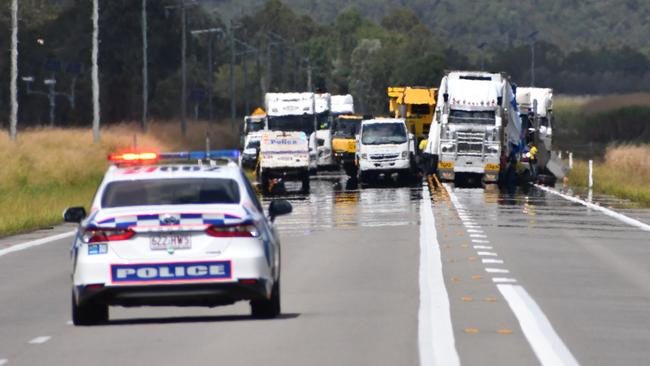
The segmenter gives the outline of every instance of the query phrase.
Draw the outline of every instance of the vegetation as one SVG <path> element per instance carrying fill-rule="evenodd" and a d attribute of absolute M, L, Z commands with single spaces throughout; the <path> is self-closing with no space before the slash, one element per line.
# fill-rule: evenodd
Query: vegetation
<path fill-rule="evenodd" d="M 0 235 L 6 235 L 61 222 L 61 214 L 66 207 L 74 205 L 89 205 L 92 197 L 107 167 L 107 155 L 111 152 L 130 147 L 133 143 L 133 131 L 138 128 L 132 124 L 119 124 L 102 130 L 102 142 L 98 145 L 92 144 L 92 133 L 86 129 L 36 129 L 24 131 L 18 143 L 11 143 L 6 134 L 0 134 L 0 159 L 3 163 L 0 179 Z M 143 149 L 150 148 L 159 151 L 166 151 L 193 148 L 202 150 L 205 146 L 206 123 L 192 123 L 187 139 L 177 139 L 177 123 L 159 122 L 146 134 L 137 134 L 137 146 Z M 229 130 L 222 128 L 213 129 L 212 147 L 216 148 L 231 147 L 234 140 L 229 135 Z"/>
<path fill-rule="evenodd" d="M 604 161 L 594 163 L 593 175 L 595 192 L 607 194 L 637 202 L 645 207 L 650 207 L 650 162 L 647 158 L 650 154 L 650 145 L 624 145 L 608 148 L 605 155 Z M 569 175 L 570 184 L 581 187 L 588 187 L 588 163 L 582 160 L 574 162 L 574 168 Z"/>

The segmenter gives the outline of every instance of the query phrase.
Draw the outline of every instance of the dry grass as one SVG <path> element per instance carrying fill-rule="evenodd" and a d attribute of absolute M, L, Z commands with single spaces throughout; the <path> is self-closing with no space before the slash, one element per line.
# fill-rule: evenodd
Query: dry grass
<path fill-rule="evenodd" d="M 6 133 L 0 134 L 0 160 L 2 164 L 0 171 L 0 235 L 7 235 L 43 226 L 52 225 L 61 221 L 61 213 L 65 207 L 73 205 L 88 205 L 101 178 L 108 165 L 106 159 L 110 152 L 132 147 L 135 133 L 138 148 L 165 151 L 204 149 L 207 123 L 196 122 L 189 125 L 187 137 L 181 137 L 179 123 L 167 122 L 152 122 L 149 133 L 141 134 L 136 124 L 126 123 L 112 126 L 102 129 L 100 144 L 92 144 L 92 132 L 87 129 L 33 129 L 20 132 L 16 142 L 11 142 Z M 211 134 L 211 149 L 230 148 L 236 144 L 228 127 L 219 126 L 213 128 Z"/>
<path fill-rule="evenodd" d="M 556 95 L 553 102 L 555 110 L 577 110 L 591 114 L 610 111 L 625 107 L 636 106 L 650 106 L 650 93 L 630 93 L 628 94 L 619 94 L 595 96 L 596 95 L 583 95 L 579 96 L 573 95 Z"/>
<path fill-rule="evenodd" d="M 646 207 L 650 207 L 650 159 L 646 158 L 650 155 L 650 145 L 624 145 L 610 147 L 606 150 L 604 162 L 594 162 L 594 190 L 600 193 L 608 194 L 634 201 Z M 572 184 L 583 187 L 587 186 L 588 167 L 586 161 L 577 161 L 569 175 L 569 179 Z"/>

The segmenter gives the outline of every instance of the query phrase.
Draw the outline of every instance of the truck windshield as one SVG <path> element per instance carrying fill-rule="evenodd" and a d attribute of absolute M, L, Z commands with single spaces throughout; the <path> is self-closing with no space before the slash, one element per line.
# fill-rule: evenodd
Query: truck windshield
<path fill-rule="evenodd" d="M 317 121 L 318 129 L 321 130 L 326 130 L 330 128 L 330 123 L 331 125 L 329 114 L 329 112 L 323 112 L 325 113 L 321 113 L 317 114 Z"/>
<path fill-rule="evenodd" d="M 362 143 L 368 145 L 391 144 L 401 144 L 407 142 L 407 137 L 405 125 L 400 123 L 372 123 L 364 126 L 362 132 Z"/>
<path fill-rule="evenodd" d="M 454 124 L 473 124 L 490 125 L 494 125 L 495 121 L 495 111 L 475 111 L 455 110 L 451 110 L 449 117 L 448 122 Z"/>
<path fill-rule="evenodd" d="M 260 140 L 250 140 L 246 146 L 246 149 L 254 148 L 258 149 L 260 146 Z"/>
<path fill-rule="evenodd" d="M 168 205 L 189 204 L 232 204 L 239 203 L 240 199 L 239 186 L 235 180 L 219 178 L 180 178 L 176 179 L 158 179 L 127 181 L 117 181 L 107 184 L 102 197 L 102 208 L 131 206 Z"/>
<path fill-rule="evenodd" d="M 333 137 L 344 138 L 354 138 L 356 134 L 358 134 L 359 129 L 361 120 L 359 119 L 338 118 L 334 123 L 333 130 Z"/>
<path fill-rule="evenodd" d="M 306 115 L 272 116 L 268 117 L 268 126 L 270 131 L 281 131 L 290 132 L 294 131 L 303 132 L 308 136 L 314 132 L 314 119 L 313 115 L 304 114 Z"/>

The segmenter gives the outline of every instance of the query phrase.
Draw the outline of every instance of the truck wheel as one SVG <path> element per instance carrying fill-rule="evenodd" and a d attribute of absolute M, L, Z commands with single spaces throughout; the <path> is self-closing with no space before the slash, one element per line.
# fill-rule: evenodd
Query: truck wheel
<path fill-rule="evenodd" d="M 303 175 L 302 182 L 302 188 L 301 186 L 302 191 L 304 194 L 308 194 L 310 190 L 310 178 L 308 173 L 307 173 Z"/>
<path fill-rule="evenodd" d="M 278 316 L 281 312 L 280 289 L 280 283 L 278 279 L 273 286 L 271 295 L 270 299 L 256 300 L 252 300 L 250 303 L 251 309 L 251 313 L 254 318 L 274 318 Z"/>
<path fill-rule="evenodd" d="M 71 303 L 72 319 L 74 325 L 94 325 L 108 322 L 109 316 L 108 305 L 88 303 L 81 305 L 77 305 L 73 294 Z"/>

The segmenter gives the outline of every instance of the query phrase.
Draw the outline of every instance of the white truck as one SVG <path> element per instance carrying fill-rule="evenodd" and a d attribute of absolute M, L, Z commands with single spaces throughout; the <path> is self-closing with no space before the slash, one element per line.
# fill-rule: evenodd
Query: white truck
<path fill-rule="evenodd" d="M 314 101 L 315 115 L 317 127 L 316 131 L 317 153 L 317 165 L 318 169 L 329 169 L 335 166 L 332 150 L 332 133 L 331 129 L 332 125 L 331 114 L 331 95 L 328 93 L 314 93 Z"/>
<path fill-rule="evenodd" d="M 266 93 L 265 98 L 265 107 L 267 115 L 266 124 L 266 129 L 272 131 L 283 131 L 287 132 L 298 131 L 304 132 L 308 138 L 309 146 L 309 161 L 310 171 L 316 171 L 318 158 L 317 151 L 316 131 L 315 102 L 314 93 L 308 92 L 301 93 Z"/>
<path fill-rule="evenodd" d="M 361 184 L 371 182 L 382 174 L 388 176 L 397 172 L 402 178 L 411 177 L 415 173 L 414 154 L 415 149 L 414 142 L 414 136 L 408 132 L 404 119 L 392 118 L 376 118 L 362 121 L 359 134 L 356 143 L 356 151 L 357 179 Z"/>
<path fill-rule="evenodd" d="M 351 115 L 355 113 L 354 104 L 354 100 L 353 96 L 349 94 L 343 95 L 331 95 L 331 107 L 330 112 L 333 117 L 341 115 Z"/>
<path fill-rule="evenodd" d="M 267 194 L 271 192 L 273 180 L 276 179 L 300 181 L 302 184 L 302 189 L 303 193 L 308 193 L 310 188 L 309 173 L 309 151 L 307 135 L 303 132 L 263 131 L 260 142 L 260 152 L 257 176 L 261 185 L 263 194 Z"/>
<path fill-rule="evenodd" d="M 537 157 L 537 169 L 540 174 L 538 176 L 542 183 L 550 183 L 557 178 L 562 178 L 566 173 L 565 168 L 557 153 L 552 150 L 553 110 L 553 90 L 549 88 L 523 87 L 518 87 L 516 93 L 516 98 L 520 113 L 522 124 L 522 128 L 526 133 L 526 143 L 532 142 L 538 150 Z"/>
<path fill-rule="evenodd" d="M 493 183 L 498 181 L 502 162 L 506 161 L 511 151 L 520 145 L 521 123 L 513 89 L 506 73 L 493 73 L 478 71 L 451 71 L 446 73 L 441 82 L 433 124 L 430 130 L 425 152 L 431 155 L 431 161 L 437 161 L 437 171 L 442 180 L 451 181 L 462 178 L 483 183 Z"/>

